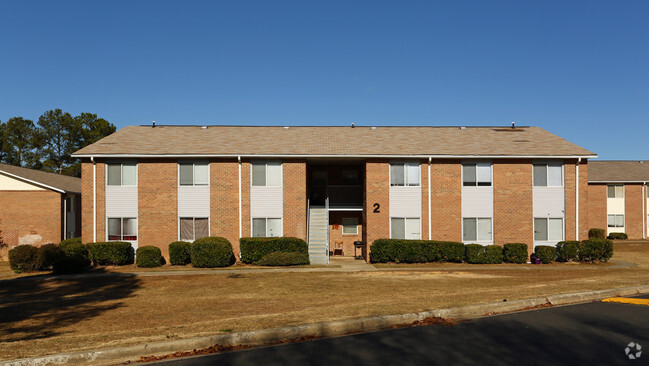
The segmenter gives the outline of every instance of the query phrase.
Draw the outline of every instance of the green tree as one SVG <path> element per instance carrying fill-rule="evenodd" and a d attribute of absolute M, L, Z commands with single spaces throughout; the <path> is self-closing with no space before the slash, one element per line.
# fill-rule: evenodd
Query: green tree
<path fill-rule="evenodd" d="M 70 156 L 75 150 L 76 146 L 75 141 L 78 137 L 78 132 L 76 128 L 74 119 L 70 114 L 59 109 L 47 111 L 39 117 L 38 123 L 39 129 L 37 142 L 43 170 L 52 172 L 62 174 L 65 169 L 76 162 L 76 160 Z"/>
<path fill-rule="evenodd" d="M 38 141 L 36 128 L 33 121 L 19 117 L 13 117 L 3 124 L 1 129 L 2 137 L 2 141 L 3 161 L 9 164 L 33 168 L 39 166 L 38 157 L 36 151 Z"/>
<path fill-rule="evenodd" d="M 72 141 L 74 151 L 96 142 L 101 139 L 111 134 L 116 131 L 116 127 L 104 119 L 99 117 L 95 114 L 89 113 L 82 113 L 79 115 L 74 117 L 74 126 L 70 133 L 69 137 Z M 77 161 L 63 169 L 63 173 L 68 175 L 80 177 L 81 173 L 81 164 Z"/>

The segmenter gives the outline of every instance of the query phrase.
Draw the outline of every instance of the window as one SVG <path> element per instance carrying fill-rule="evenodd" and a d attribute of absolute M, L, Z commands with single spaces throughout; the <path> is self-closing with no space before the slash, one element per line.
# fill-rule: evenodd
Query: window
<path fill-rule="evenodd" d="M 492 186 L 491 177 L 491 164 L 487 163 L 481 163 L 479 164 L 463 164 L 462 168 L 463 170 L 463 186 Z"/>
<path fill-rule="evenodd" d="M 563 241 L 563 218 L 534 218 L 534 241 Z"/>
<path fill-rule="evenodd" d="M 492 218 L 463 218 L 463 241 L 469 242 L 472 241 L 492 241 Z"/>
<path fill-rule="evenodd" d="M 342 170 L 342 184 L 345 185 L 359 185 L 358 172 L 357 170 Z"/>
<path fill-rule="evenodd" d="M 611 214 L 613 215 L 608 215 L 608 227 L 611 228 L 621 228 L 625 226 L 624 221 L 624 215 L 622 214 Z"/>
<path fill-rule="evenodd" d="M 419 218 L 391 218 L 391 238 L 396 239 L 421 239 L 421 226 Z"/>
<path fill-rule="evenodd" d="M 108 218 L 108 241 L 137 241 L 137 218 Z"/>
<path fill-rule="evenodd" d="M 624 186 L 622 185 L 608 185 L 607 188 L 607 197 L 610 198 L 623 198 L 624 196 Z"/>
<path fill-rule="evenodd" d="M 420 163 L 390 163 L 391 175 L 390 173 L 391 181 L 391 186 L 420 186 Z"/>
<path fill-rule="evenodd" d="M 541 164 L 534 164 L 533 167 L 533 186 L 563 186 L 563 176 L 562 165 L 557 164 L 553 165 Z"/>
<path fill-rule="evenodd" d="M 252 218 L 252 237 L 278 237 L 282 236 L 282 218 Z"/>
<path fill-rule="evenodd" d="M 107 164 L 107 184 L 113 186 L 133 186 L 137 184 L 137 166 L 135 163 L 121 164 L 114 164 L 110 163 L 112 164 Z"/>
<path fill-rule="evenodd" d="M 358 234 L 358 219 L 356 218 L 342 218 L 342 227 L 343 225 L 342 231 L 343 235 L 346 234 Z"/>
<path fill-rule="evenodd" d="M 209 218 L 180 218 L 179 221 L 180 225 L 179 232 L 179 240 L 184 241 L 194 241 L 194 240 L 209 236 Z"/>
<path fill-rule="evenodd" d="M 194 186 L 209 185 L 209 163 L 179 163 L 179 184 L 182 186 Z"/>
<path fill-rule="evenodd" d="M 279 162 L 269 163 L 252 163 L 252 186 L 282 186 L 282 164 Z"/>
<path fill-rule="evenodd" d="M 66 211 L 67 213 L 71 213 L 74 212 L 74 201 L 75 201 L 72 196 L 67 196 L 66 198 L 65 196 Z"/>

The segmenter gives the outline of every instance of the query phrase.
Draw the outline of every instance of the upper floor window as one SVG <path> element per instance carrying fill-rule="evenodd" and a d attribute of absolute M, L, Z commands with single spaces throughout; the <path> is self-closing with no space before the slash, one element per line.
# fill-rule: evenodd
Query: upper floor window
<path fill-rule="evenodd" d="M 624 186 L 622 185 L 608 185 L 607 188 L 607 197 L 610 198 L 623 198 L 624 196 Z"/>
<path fill-rule="evenodd" d="M 533 186 L 552 186 L 556 187 L 563 186 L 563 174 L 562 165 L 558 164 L 534 164 L 533 167 Z"/>
<path fill-rule="evenodd" d="M 463 186 L 492 186 L 491 164 L 487 163 L 479 163 L 477 164 L 463 164 L 462 168 L 463 170 Z"/>
<path fill-rule="evenodd" d="M 282 162 L 268 162 L 266 163 L 252 163 L 252 186 L 282 186 Z"/>
<path fill-rule="evenodd" d="M 179 163 L 179 184 L 182 186 L 190 186 L 209 185 L 209 163 Z"/>
<path fill-rule="evenodd" d="M 107 184 L 113 186 L 132 186 L 137 185 L 137 165 L 134 163 L 108 163 L 107 166 Z"/>
<path fill-rule="evenodd" d="M 420 163 L 390 163 L 390 181 L 391 186 L 420 186 Z"/>

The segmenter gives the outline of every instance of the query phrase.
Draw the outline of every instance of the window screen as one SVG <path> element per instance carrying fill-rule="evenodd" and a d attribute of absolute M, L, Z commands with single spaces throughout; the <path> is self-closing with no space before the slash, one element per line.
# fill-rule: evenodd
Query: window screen
<path fill-rule="evenodd" d="M 491 218 L 479 218 L 477 219 L 478 223 L 478 236 L 477 236 L 479 241 L 491 241 L 492 239 L 492 229 Z"/>
<path fill-rule="evenodd" d="M 137 219 L 133 218 L 124 218 L 123 221 L 123 239 L 121 240 L 130 241 L 136 241 L 137 239 Z"/>
<path fill-rule="evenodd" d="M 615 198 L 616 196 L 616 186 L 612 185 L 608 185 L 610 186 L 607 186 L 607 197 L 610 198 Z"/>
<path fill-rule="evenodd" d="M 209 183 L 209 165 L 205 163 L 201 164 L 195 164 L 194 167 L 194 185 L 208 185 Z"/>
<path fill-rule="evenodd" d="M 180 218 L 180 240 L 185 241 L 193 241 L 194 239 L 194 235 L 193 218 Z"/>
<path fill-rule="evenodd" d="M 490 186 L 491 184 L 491 164 L 477 164 L 477 182 L 478 186 Z"/>
<path fill-rule="evenodd" d="M 266 219 L 264 218 L 253 218 L 252 221 L 253 222 L 252 229 L 252 236 L 255 237 L 265 237 L 266 235 Z"/>
<path fill-rule="evenodd" d="M 548 240 L 548 236 L 547 219 L 543 218 L 535 218 L 534 221 L 534 240 L 537 241 L 546 241 Z"/>
<path fill-rule="evenodd" d="M 463 221 L 463 241 L 473 241 L 477 240 L 477 225 L 475 218 L 464 218 Z"/>
<path fill-rule="evenodd" d="M 476 165 L 472 164 L 465 164 L 467 165 L 463 165 L 463 185 L 466 186 L 475 186 L 477 181 L 477 178 Z"/>
<path fill-rule="evenodd" d="M 266 186 L 281 186 L 282 172 L 282 167 L 281 163 L 267 163 L 267 170 L 266 175 L 267 179 Z"/>
<path fill-rule="evenodd" d="M 264 164 L 252 164 L 252 185 L 255 186 L 265 186 L 266 184 L 266 165 Z"/>
<path fill-rule="evenodd" d="M 121 226 L 121 218 L 109 218 L 108 221 L 108 240 L 121 240 L 122 231 Z"/>
<path fill-rule="evenodd" d="M 551 241 L 559 241 L 563 240 L 563 219 L 559 218 L 550 218 L 549 220 L 548 218 L 549 224 L 549 228 L 548 239 Z"/>
<path fill-rule="evenodd" d="M 394 186 L 401 186 L 405 185 L 405 172 L 404 165 L 402 164 L 393 164 L 389 167 L 391 167 L 391 185 Z"/>
<path fill-rule="evenodd" d="M 391 221 L 391 238 L 398 239 L 404 239 L 406 238 L 405 231 L 405 219 L 401 218 L 392 218 Z"/>
<path fill-rule="evenodd" d="M 180 185 L 193 185 L 193 164 L 179 164 L 179 172 L 180 178 L 179 176 Z"/>
<path fill-rule="evenodd" d="M 550 165 L 546 168 L 548 169 L 548 174 L 547 185 L 549 186 L 553 186 L 557 187 L 559 186 L 563 186 L 562 171 L 562 166 L 558 165 Z"/>
<path fill-rule="evenodd" d="M 137 169 L 135 164 L 123 164 L 122 167 L 122 185 L 136 185 L 137 181 Z"/>
<path fill-rule="evenodd" d="M 117 186 L 121 185 L 121 164 L 108 164 L 107 167 L 107 175 L 108 175 L 107 179 L 108 185 L 113 185 Z"/>
<path fill-rule="evenodd" d="M 419 164 L 414 164 L 410 163 L 412 164 L 406 164 L 407 172 L 407 180 L 408 186 L 419 186 L 420 180 L 420 169 L 421 169 Z"/>
<path fill-rule="evenodd" d="M 534 165 L 533 168 L 533 174 L 534 186 L 547 186 L 547 166 L 545 165 Z"/>
<path fill-rule="evenodd" d="M 407 218 L 406 220 L 405 218 L 406 228 L 405 226 L 406 233 L 405 238 L 408 239 L 412 240 L 416 240 L 421 238 L 421 230 L 420 219 L 416 218 Z"/>

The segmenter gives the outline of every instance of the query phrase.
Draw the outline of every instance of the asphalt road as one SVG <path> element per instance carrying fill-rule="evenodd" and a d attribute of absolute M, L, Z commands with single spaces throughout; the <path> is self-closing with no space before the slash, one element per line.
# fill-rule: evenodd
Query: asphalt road
<path fill-rule="evenodd" d="M 158 362 L 159 366 L 219 365 L 392 365 L 583 365 L 649 365 L 649 306 L 599 302 L 549 308 L 466 321 L 454 326 L 425 326 L 397 329 L 283 345 L 265 347 L 248 350 Z M 631 360 L 625 355 L 625 349 L 631 341 L 641 344 L 643 352 L 639 358 Z"/>

